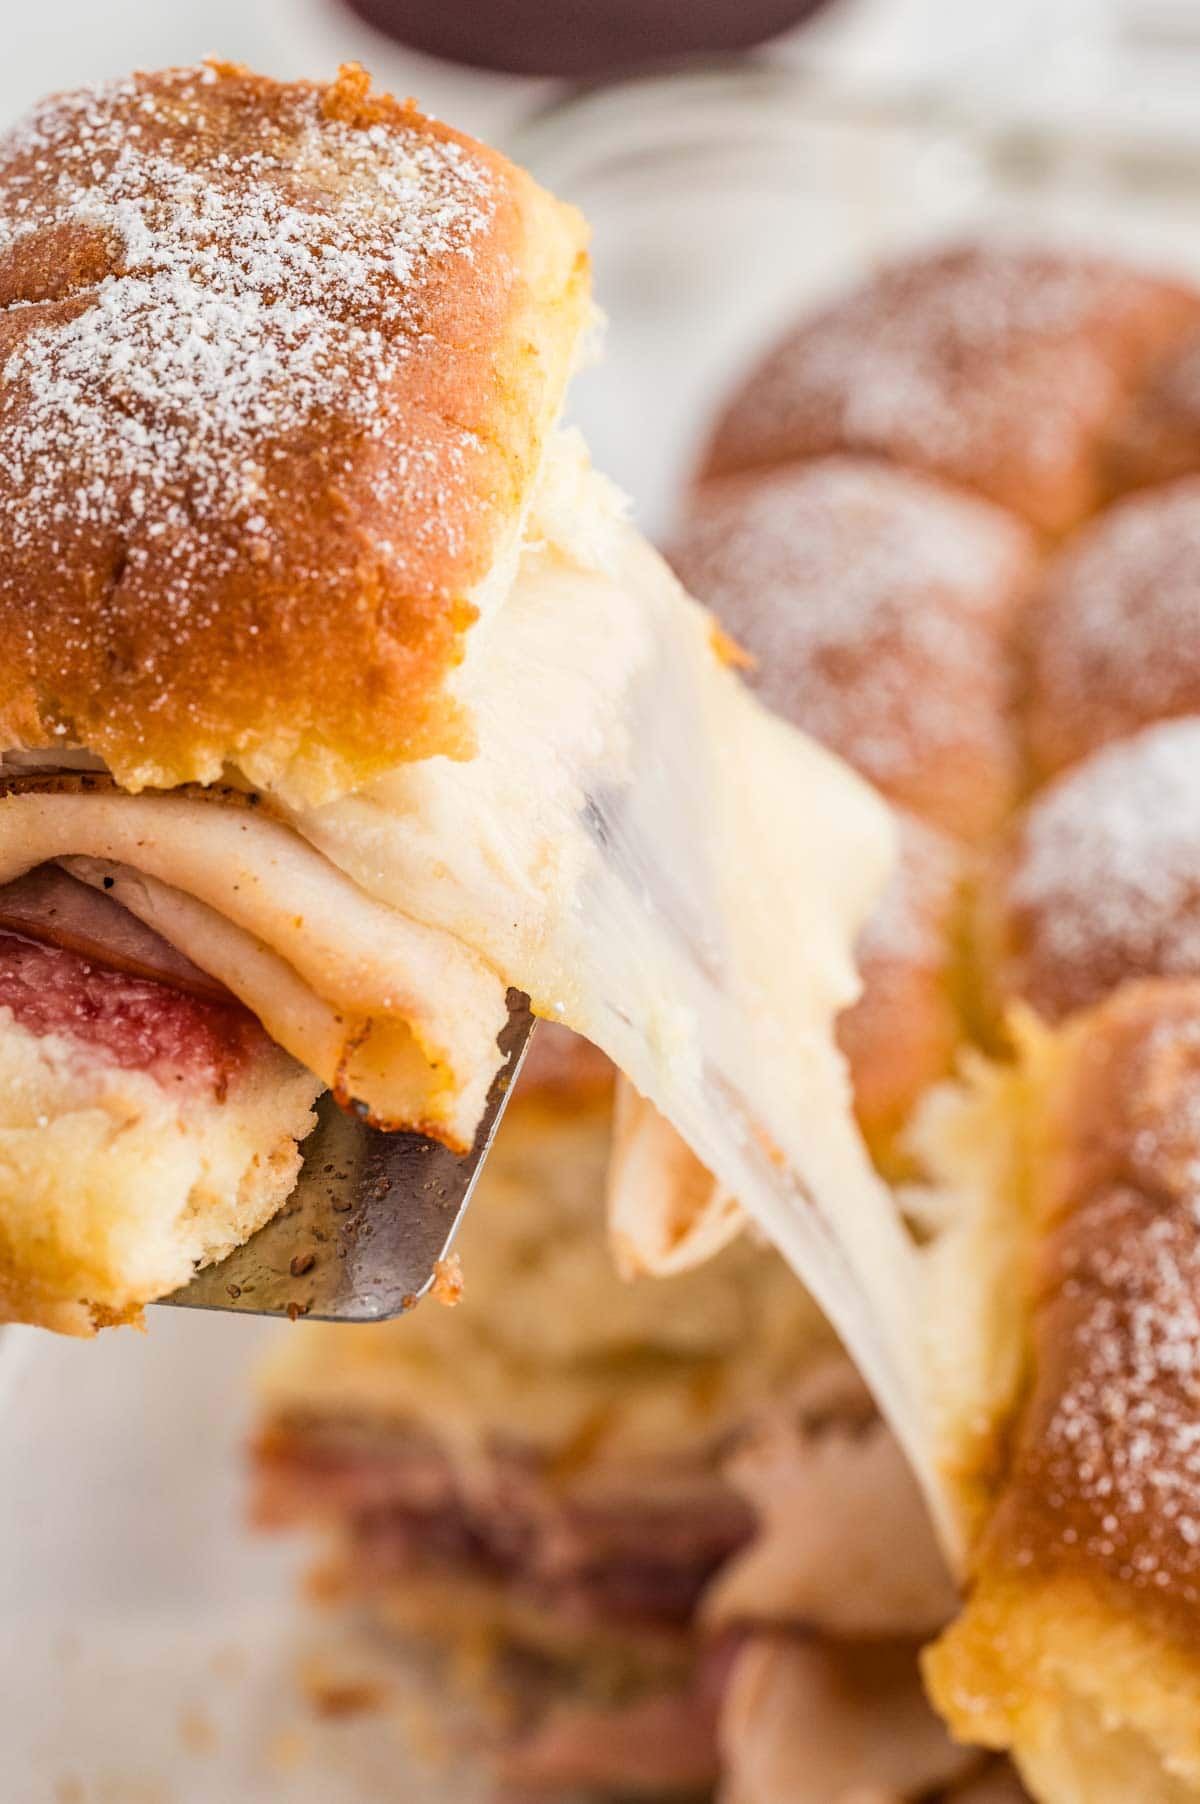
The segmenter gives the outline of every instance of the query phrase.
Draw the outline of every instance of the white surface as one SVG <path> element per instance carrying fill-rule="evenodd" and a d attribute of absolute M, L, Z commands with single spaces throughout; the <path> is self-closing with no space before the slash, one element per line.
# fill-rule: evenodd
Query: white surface
<path fill-rule="evenodd" d="M 58 1782 L 88 1777 L 81 1799 L 150 1795 L 176 1765 L 180 1800 L 231 1798 L 179 1757 L 179 1716 L 191 1704 L 214 1713 L 214 1679 L 204 1671 L 220 1647 L 250 1645 L 253 1681 L 224 1701 L 244 1721 L 273 1637 L 284 1634 L 292 1599 L 289 1548 L 251 1545 L 241 1531 L 244 1479 L 239 1460 L 246 1426 L 245 1360 L 259 1324 L 161 1312 L 148 1338 L 124 1330 L 93 1343 L 70 1343 L 18 1329 L 6 1335 L 0 1374 L 7 1394 L 0 1420 L 3 1526 L 0 1536 L 0 1667 L 4 1705 L 0 1753 L 0 1799 L 52 1798 Z"/>
<path fill-rule="evenodd" d="M 6 1804 L 329 1804 L 404 1798 L 411 1804 L 470 1804 L 464 1775 L 415 1774 L 406 1754 L 402 1719 L 389 1709 L 334 1724 L 316 1719 L 297 1680 L 311 1634 L 297 1590 L 301 1547 L 251 1535 L 244 1525 L 248 1487 L 244 1451 L 250 1420 L 249 1365 L 268 1339 L 303 1328 L 163 1310 L 151 1312 L 149 1336 L 122 1330 L 83 1344 L 16 1329 L 5 1334 L 0 1359 L 0 1798 Z"/>

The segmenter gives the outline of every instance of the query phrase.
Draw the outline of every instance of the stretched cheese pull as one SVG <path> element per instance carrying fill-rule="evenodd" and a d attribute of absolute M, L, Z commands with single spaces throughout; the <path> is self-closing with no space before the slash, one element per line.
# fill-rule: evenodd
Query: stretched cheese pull
<path fill-rule="evenodd" d="M 604 1048 L 798 1268 L 853 1347 L 911 1447 L 919 1440 L 909 1356 L 910 1251 L 887 1191 L 875 1176 L 851 1117 L 846 1072 L 833 1041 L 833 1020 L 859 991 L 851 949 L 891 864 L 891 824 L 884 808 L 847 768 L 764 711 L 722 660 L 711 623 L 626 522 L 609 491 L 567 442 L 547 476 L 519 579 L 460 685 L 480 734 L 476 759 L 410 764 L 350 798 L 291 815 L 298 829 L 372 894 L 402 899 L 406 912 L 459 937 L 532 998 L 535 1010 L 566 1022 Z M 629 1226 L 648 1235 L 645 1263 L 686 1264 L 729 1235 L 728 1213 L 681 1222 L 674 1245 L 661 1245 L 658 1221 Z"/>

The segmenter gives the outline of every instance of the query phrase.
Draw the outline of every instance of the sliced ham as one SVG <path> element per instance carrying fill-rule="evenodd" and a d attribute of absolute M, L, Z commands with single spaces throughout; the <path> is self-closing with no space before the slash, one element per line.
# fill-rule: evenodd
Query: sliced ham
<path fill-rule="evenodd" d="M 495 1039 L 507 1018 L 506 985 L 458 940 L 374 899 L 290 829 L 267 817 L 244 796 L 228 790 L 128 796 L 98 776 L 17 779 L 0 796 L 0 882 L 7 883 L 46 862 L 69 858 L 72 873 L 102 885 L 106 877 L 121 904 L 234 993 L 262 1022 L 273 1039 L 348 1101 L 357 1101 L 381 1125 L 418 1127 L 463 1150 L 469 1145 L 499 1058 Z"/>
<path fill-rule="evenodd" d="M 604 1707 L 582 1701 L 555 1706 L 528 1731 L 502 1752 L 498 1763 L 501 1780 L 517 1791 L 555 1794 L 575 1788 L 634 1794 L 706 1790 L 716 1777 L 718 1708 L 728 1665 L 725 1650 L 716 1650 L 696 1668 L 689 1685 L 649 1693 L 621 1707 Z"/>
<path fill-rule="evenodd" d="M 267 1042 L 260 1026 L 227 990 L 105 893 L 78 881 L 54 865 L 42 865 L 0 888 L 0 1007 L 33 1034 L 66 1036 L 77 1044 L 94 1048 L 106 1064 L 173 1079 L 201 1079 L 222 1095 L 230 1077 Z"/>
<path fill-rule="evenodd" d="M 580 1621 L 640 1621 L 673 1625 L 689 1622 L 706 1583 L 750 1531 L 747 1507 L 714 1475 L 698 1471 L 684 1484 L 677 1468 L 664 1465 L 660 1493 L 651 1474 L 641 1467 L 625 1490 L 614 1483 L 602 1500 L 564 1485 L 534 1462 L 498 1454 L 464 1472 L 428 1441 L 399 1439 L 390 1449 L 339 1444 L 331 1437 L 277 1430 L 258 1450 L 260 1517 L 274 1522 L 333 1513 L 347 1524 L 356 1577 L 365 1587 L 423 1566 L 451 1566 L 501 1580 Z"/>
<path fill-rule="evenodd" d="M 44 864 L 0 887 L 0 928 L 79 955 L 111 969 L 169 985 L 178 990 L 217 1001 L 233 1001 L 228 989 L 120 904 L 105 890 L 75 879 L 56 865 Z"/>

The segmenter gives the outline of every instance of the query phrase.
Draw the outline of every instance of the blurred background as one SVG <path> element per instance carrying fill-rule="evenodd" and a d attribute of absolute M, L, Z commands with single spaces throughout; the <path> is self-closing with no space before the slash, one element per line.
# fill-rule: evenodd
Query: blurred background
<path fill-rule="evenodd" d="M 380 83 L 512 153 L 592 218 L 598 296 L 609 322 L 605 360 L 582 376 L 572 404 L 600 464 L 623 485 L 652 535 L 666 530 L 704 418 L 742 365 L 781 322 L 890 251 L 980 221 L 997 231 L 1049 231 L 1146 252 L 1159 264 L 1200 267 L 1200 4 L 1195 0 L 826 0 L 612 0 L 560 3 L 338 0 L 28 0 L 5 7 L 0 123 L 48 90 L 215 52 L 281 76 L 329 76 L 341 60 L 361 59 Z M 294 1764 L 297 1551 L 254 1543 L 240 1528 L 250 1366 L 275 1327 L 153 1310 L 148 1338 L 124 1332 L 87 1347 L 9 1329 L 0 1340 L 0 1696 L 0 1798 L 31 1804 L 227 1804 L 232 1797 L 300 1804 L 398 1795 L 394 1745 L 380 1751 L 357 1726 L 327 1726 L 328 1746 Z M 452 1776 L 447 1795 L 464 1804 L 464 1780 Z"/>

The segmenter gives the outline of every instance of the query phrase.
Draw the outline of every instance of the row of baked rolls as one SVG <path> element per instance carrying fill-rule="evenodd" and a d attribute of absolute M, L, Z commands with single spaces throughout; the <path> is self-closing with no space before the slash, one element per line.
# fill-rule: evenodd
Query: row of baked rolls
<path fill-rule="evenodd" d="M 747 677 L 770 706 L 841 753 L 905 812 L 970 847 L 989 844 L 1010 818 L 1029 781 L 1028 736 L 1043 761 L 1048 739 L 1067 730 L 1048 674 L 1028 701 L 1028 630 L 1062 612 L 1040 577 L 1046 532 L 1066 533 L 1124 484 L 1148 482 L 1181 459 L 1178 399 L 1170 456 L 1151 447 L 1169 395 L 1177 397 L 1200 327 L 1200 296 L 1185 286 L 1075 253 L 968 245 L 915 257 L 892 267 L 795 328 L 752 374 L 719 421 L 669 553 L 686 586 L 708 604 L 753 662 Z M 903 1168 L 896 1135 L 916 1099 L 949 1067 L 964 1013 L 973 1014 L 979 975 L 962 967 L 963 899 L 911 875 L 933 862 L 905 845 L 908 891 L 921 881 L 925 949 L 914 958 L 864 959 L 866 997 L 843 1031 L 864 1133 L 885 1170 Z M 935 862 L 970 875 L 970 857 L 947 844 Z M 703 1187 L 682 1158 L 673 1181 L 694 1196 Z M 900 972 L 904 1006 L 883 1006 Z M 629 1208 L 645 1204 L 645 1164 Z"/>
<path fill-rule="evenodd" d="M 980 890 L 978 960 L 998 1019 L 1024 1007 L 1054 1032 L 1025 1034 L 1017 1065 L 1030 1073 L 1007 1129 L 1021 1157 L 998 1182 L 997 1206 L 1017 1217 L 1010 1278 L 1028 1300 L 1019 1347 L 993 1346 L 992 1364 L 1023 1374 L 996 1431 L 1015 1438 L 1011 1458 L 1000 1458 L 965 1615 L 928 1658 L 934 1696 L 960 1734 L 1012 1749 L 1038 1798 L 1178 1804 L 1200 1796 L 1200 1667 L 1195 1652 L 1200 1613 L 1200 1231 L 1200 736 L 1200 565 L 1200 484 L 1183 478 L 1123 502 L 1087 527 L 1050 565 L 1026 629 L 1029 747 L 1042 783 L 1005 833 Z M 985 1281 L 1006 1282 L 1003 1260 Z"/>
<path fill-rule="evenodd" d="M 1106 259 L 1065 250 L 968 243 L 902 260 L 804 320 L 766 356 L 731 400 L 714 430 L 705 462 L 706 475 L 788 463 L 842 451 L 865 453 L 938 476 L 1001 504 L 1047 534 L 1067 533 L 1120 492 L 1195 467 L 1200 434 L 1196 339 L 1200 299 L 1194 289 Z"/>
<path fill-rule="evenodd" d="M 1200 494 L 1200 341 L 1195 293 L 1095 258 L 968 246 L 900 263 L 799 326 L 760 366 L 720 420 L 674 551 L 679 570 L 762 665 L 749 675 L 767 702 L 831 743 L 899 804 L 968 844 L 969 907 L 942 921 L 963 1025 L 1001 1048 L 1024 1007 L 1056 1030 L 1022 1038 L 1018 1058 L 987 1073 L 951 1128 L 932 1118 L 919 1138 L 947 1182 L 992 1198 L 993 1214 L 949 1242 L 938 1283 L 959 1293 L 939 1350 L 958 1442 L 945 1451 L 967 1513 L 1026 1522 L 1019 1560 L 1033 1560 L 1045 1525 L 1033 1507 L 1049 1482 L 1047 1463 L 1005 1454 L 1015 1420 L 1029 1437 L 1082 1356 L 1052 1298 L 1079 1285 L 1049 1214 L 1029 1201 L 1051 1183 L 1043 1122 L 1070 1120 L 1069 1101 L 1129 1008 L 1150 1040 L 1191 1010 L 1190 992 L 1127 991 L 1136 979 L 1200 973 L 1200 724 L 1186 718 L 1200 701 Z M 938 1657 L 938 1696 L 959 1733 L 1015 1750 L 1037 1795 L 1049 1801 L 1177 1797 L 1181 1725 L 1128 1751 L 1135 1692 L 1166 1710 L 1178 1673 L 1161 1614 L 1143 1619 L 1139 1591 L 1118 1602 L 1102 1564 L 1079 1552 L 1074 1581 L 1093 1601 L 1079 1622 L 1135 1627 L 1141 1689 L 1127 1685 L 1099 1635 L 1064 1633 L 1039 1666 L 1035 1616 L 989 1668 L 978 1652 L 1003 1634 L 1002 1606 L 982 1576 L 1006 1533 L 1000 1525 L 983 1547 L 965 1625 Z M 1143 1308 L 1113 1311 L 1105 1347 L 1116 1387 L 1093 1386 L 1052 1472 L 1055 1505 L 1069 1513 L 1094 1485 L 1081 1437 L 1103 1436 L 1130 1383 L 1147 1383 L 1136 1444 L 1161 1467 L 1155 1426 L 1187 1419 L 1158 1396 L 1151 1313 L 1195 1291 L 1151 1256 L 1142 1262 Z M 886 1169 L 905 1169 L 896 1135 L 940 1071 L 909 1054 L 924 1010 L 889 1011 L 864 958 L 865 996 L 845 1034 L 863 1122 Z M 1129 1212 L 1072 1195 L 1055 1206 L 1099 1260 L 1157 1244 L 1159 1185 Z M 1123 1496 L 1124 1531 L 1172 1597 L 1180 1587 L 1153 1554 L 1159 1496 L 1153 1487 Z M 873 1117 L 866 1050 L 910 1079 L 882 1136 Z M 1185 1109 L 1196 1080 L 1179 1052 L 1157 1067 L 1165 1104 Z M 787 1704 L 775 1685 L 737 1720 L 747 1746 Z M 1173 1385 L 1191 1386 L 1196 1343 L 1173 1335 Z M 1027 1593 L 1054 1616 L 1062 1599 L 1032 1582 Z M 1114 1728 L 1101 1754 L 1084 1755 L 1101 1719 Z M 1089 1788 L 1106 1759 L 1117 1777 L 1106 1794 Z M 1069 1721 L 1081 1695 L 1100 1715 Z M 1113 995 L 1115 1015 L 1079 1015 Z M 1058 1737 L 1065 1751 L 1056 1767 L 1041 1752 Z"/>

